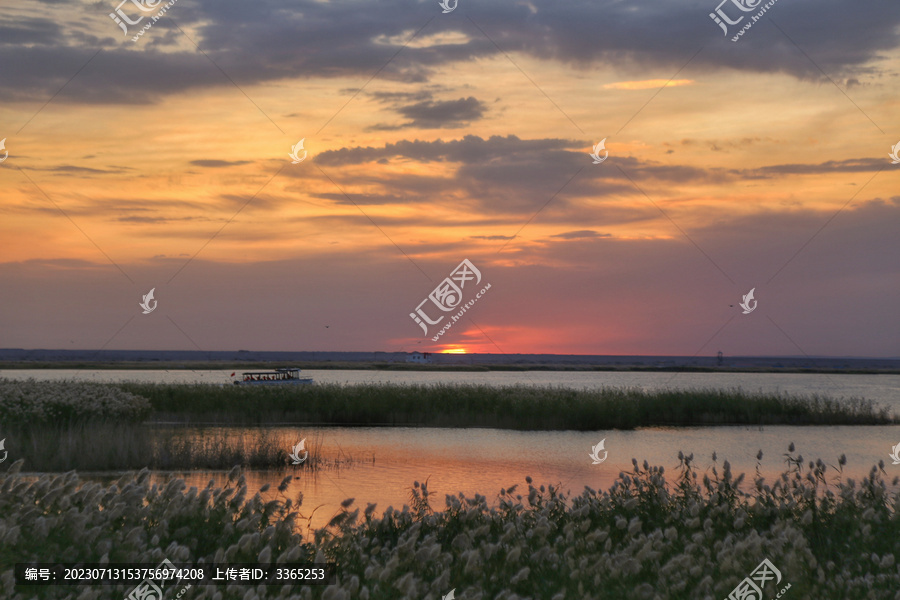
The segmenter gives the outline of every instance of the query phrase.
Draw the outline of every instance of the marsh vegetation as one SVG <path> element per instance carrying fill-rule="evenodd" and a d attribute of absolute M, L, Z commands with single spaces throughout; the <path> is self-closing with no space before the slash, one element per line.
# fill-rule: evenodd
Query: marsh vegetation
<path fill-rule="evenodd" d="M 643 426 L 679 426 L 749 424 L 827 425 L 832 424 L 890 424 L 900 422 L 897 416 L 867 400 L 749 393 L 742 390 L 716 390 L 708 389 L 645 391 L 635 388 L 572 389 L 557 387 L 472 385 L 318 384 L 310 386 L 226 386 L 128 383 L 119 385 L 121 389 L 147 399 L 152 407 L 152 418 L 167 421 L 194 421 L 243 424 L 286 423 L 317 423 L 339 425 L 409 425 L 451 427 L 485 427 L 528 430 L 582 430 L 631 429 Z"/>
<path fill-rule="evenodd" d="M 789 597 L 829 600 L 895 598 L 900 585 L 896 540 L 900 538 L 900 493 L 890 491 L 880 464 L 858 482 L 843 476 L 844 458 L 829 466 L 821 460 L 807 462 L 790 448 L 785 455 L 785 471 L 772 482 L 758 476 L 743 486 L 744 475 L 734 476 L 727 462 L 703 474 L 693 466 L 693 457 L 681 455 L 679 467 L 673 471 L 636 461 L 606 492 L 587 488 L 574 498 L 530 480 L 499 490 L 495 497 L 446 495 L 442 503 L 433 497 L 425 484 L 413 483 L 408 505 L 378 513 L 374 504 L 359 508 L 348 498 L 323 529 L 304 529 L 311 511 L 290 494 L 291 477 L 284 478 L 274 491 L 267 485 L 254 494 L 236 467 L 224 487 L 187 488 L 184 481 L 173 477 L 166 485 L 151 484 L 151 471 L 128 474 L 109 486 L 83 482 L 75 472 L 31 478 L 19 476 L 20 460 L 0 474 L 0 597 L 16 600 L 52 598 L 121 600 L 131 586 L 14 588 L 12 565 L 17 562 L 136 562 L 158 564 L 164 557 L 174 562 L 238 563 L 335 562 L 338 579 L 330 586 L 242 587 L 194 586 L 190 598 L 249 600 L 269 598 L 342 600 L 437 599 L 454 588 L 458 599 L 497 598 L 694 600 L 723 598 L 764 559 L 769 559 L 791 586 Z"/>

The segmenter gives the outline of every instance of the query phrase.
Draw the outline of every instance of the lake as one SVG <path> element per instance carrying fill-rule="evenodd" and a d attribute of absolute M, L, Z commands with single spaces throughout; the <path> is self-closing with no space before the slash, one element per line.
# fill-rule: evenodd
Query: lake
<path fill-rule="evenodd" d="M 893 466 L 888 456 L 893 445 L 900 443 L 900 426 L 767 427 L 648 428 L 631 431 L 565 432 L 528 432 L 488 429 L 364 427 L 269 427 L 289 448 L 304 438 L 321 437 L 321 456 L 332 459 L 350 456 L 355 460 L 350 466 L 310 472 L 298 467 L 246 473 L 251 492 L 269 482 L 275 489 L 284 476 L 294 474 L 300 478 L 289 487 L 291 498 L 303 491 L 305 514 L 322 505 L 312 522 L 314 527 L 325 525 L 345 498 L 356 498 L 356 504 L 364 509 L 367 502 L 378 503 L 378 512 L 390 505 L 398 508 L 407 502 L 413 482 L 427 480 L 434 510 L 445 507 L 444 495 L 463 492 L 470 497 L 478 492 L 493 500 L 502 488 L 518 484 L 520 490 L 528 490 L 524 478 L 531 475 L 536 485 L 560 485 L 562 490 L 578 494 L 587 486 L 596 489 L 607 489 L 623 470 L 632 470 L 631 458 L 665 468 L 669 480 L 677 473 L 678 452 L 693 453 L 699 472 L 707 472 L 714 465 L 711 456 L 716 451 L 720 475 L 723 462 L 728 459 L 735 475 L 744 471 L 751 480 L 757 466 L 756 455 L 760 449 L 764 454 L 759 470 L 770 483 L 783 471 L 788 444 L 792 441 L 805 460 L 820 458 L 836 468 L 839 455 L 846 454 L 845 476 L 860 480 L 878 460 L 884 460 L 888 480 L 900 474 L 900 465 Z M 193 486 L 204 487 L 211 477 L 220 485 L 225 482 L 225 472 L 182 474 Z M 604 462 L 595 466 L 589 456 L 592 447 L 603 439 L 608 456 Z M 235 434 L 248 434 L 250 428 L 237 428 Z"/>
<path fill-rule="evenodd" d="M 320 456 L 330 459 L 353 458 L 351 465 L 312 473 L 302 468 L 281 467 L 246 473 L 251 493 L 268 482 L 274 489 L 285 475 L 298 474 L 288 493 L 293 498 L 302 490 L 306 517 L 313 513 L 312 527 L 323 526 L 339 509 L 340 503 L 351 496 L 362 509 L 369 502 L 377 503 L 379 513 L 390 504 L 397 509 L 407 502 L 414 481 L 429 481 L 433 509 L 444 508 L 444 494 L 482 494 L 493 500 L 501 488 L 517 485 L 526 490 L 525 476 L 531 476 L 536 484 L 554 484 L 577 495 L 586 487 L 607 489 L 622 470 L 632 470 L 631 458 L 664 467 L 670 480 L 676 473 L 678 451 L 693 453 L 700 472 L 713 467 L 712 453 L 717 452 L 719 469 L 727 459 L 735 473 L 745 472 L 750 479 L 757 468 L 756 451 L 765 453 L 759 469 L 770 482 L 782 472 L 788 444 L 792 441 L 805 460 L 820 458 L 834 466 L 842 453 L 848 458 L 843 474 L 859 481 L 877 461 L 884 460 L 888 480 L 900 475 L 900 465 L 892 465 L 889 456 L 892 446 L 900 443 L 900 426 L 835 426 L 831 427 L 747 426 L 670 428 L 646 428 L 630 431 L 575 432 L 571 431 L 531 432 L 471 428 L 301 427 L 272 426 L 265 429 L 279 437 L 287 450 L 304 438 L 320 438 Z M 835 398 L 864 397 L 900 412 L 900 375 L 729 373 L 542 372 L 448 372 L 310 370 L 303 372 L 321 382 L 348 383 L 475 383 L 493 385 L 544 385 L 584 388 L 629 386 L 647 389 L 713 387 L 802 394 L 817 393 Z M 0 377 L 21 378 L 229 384 L 231 371 L 1 370 Z M 225 483 L 226 473 L 205 471 L 181 474 L 192 486 L 203 487 L 213 478 L 218 486 Z M 593 446 L 605 439 L 606 461 L 595 465 L 588 456 Z M 234 435 L 254 435 L 254 428 L 229 428 Z M 197 428 L 186 435 L 203 435 Z"/>

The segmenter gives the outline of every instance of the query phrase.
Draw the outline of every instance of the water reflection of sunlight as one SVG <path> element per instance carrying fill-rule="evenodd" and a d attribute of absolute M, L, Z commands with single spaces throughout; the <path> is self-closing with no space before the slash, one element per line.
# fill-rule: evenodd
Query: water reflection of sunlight
<path fill-rule="evenodd" d="M 848 460 L 842 475 L 844 481 L 851 477 L 859 482 L 890 448 L 889 439 L 900 438 L 900 427 L 773 427 L 659 428 L 630 431 L 580 432 L 525 432 L 483 429 L 393 428 L 320 428 L 321 452 L 327 453 L 325 464 L 341 457 L 367 457 L 343 465 L 315 470 L 287 468 L 244 471 L 250 496 L 266 484 L 272 485 L 264 499 L 283 499 L 276 489 L 286 475 L 296 475 L 284 496 L 294 499 L 302 492 L 303 529 L 323 527 L 338 512 L 344 499 L 356 498 L 350 510 L 375 503 L 378 516 L 390 505 L 397 509 L 408 503 L 413 482 L 427 480 L 433 510 L 445 509 L 445 495 L 482 493 L 493 504 L 501 488 L 519 485 L 517 493 L 527 493 L 526 476 L 531 476 L 535 485 L 555 485 L 570 497 L 582 494 L 586 485 L 594 490 L 608 490 L 622 472 L 632 472 L 632 459 L 663 467 L 670 485 L 678 475 L 678 452 L 693 453 L 695 469 L 701 479 L 715 467 L 721 477 L 725 460 L 729 461 L 734 476 L 745 472 L 744 490 L 751 491 L 757 467 L 756 453 L 763 449 L 759 472 L 771 486 L 786 468 L 784 453 L 792 440 L 805 463 L 820 458 L 828 465 L 837 465 L 838 456 L 845 454 Z M 205 487 L 211 478 L 220 486 L 228 480 L 226 471 L 196 471 L 182 474 L 189 486 Z M 589 457 L 590 448 L 604 437 L 609 456 L 602 464 L 593 465 Z M 268 432 L 287 443 L 298 435 L 295 428 L 283 427 Z M 887 484 L 900 470 L 886 461 Z M 825 476 L 832 486 L 840 474 L 830 467 Z"/>

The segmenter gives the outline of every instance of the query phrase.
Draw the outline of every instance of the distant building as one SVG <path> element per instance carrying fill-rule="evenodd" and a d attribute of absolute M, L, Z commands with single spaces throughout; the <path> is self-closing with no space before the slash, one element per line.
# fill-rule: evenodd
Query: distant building
<path fill-rule="evenodd" d="M 406 362 L 413 363 L 431 363 L 432 361 L 429 353 L 413 352 L 407 357 Z"/>

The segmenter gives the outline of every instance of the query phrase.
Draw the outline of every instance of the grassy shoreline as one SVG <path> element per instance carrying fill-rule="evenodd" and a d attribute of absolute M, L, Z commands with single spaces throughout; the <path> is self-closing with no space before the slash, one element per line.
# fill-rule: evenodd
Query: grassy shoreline
<path fill-rule="evenodd" d="M 310 386 L 233 386 L 127 383 L 116 386 L 150 401 L 152 419 L 189 423 L 196 420 L 226 424 L 256 424 L 289 421 L 339 425 L 374 423 L 398 426 L 481 427 L 527 430 L 568 430 L 589 431 L 653 426 L 748 425 L 871 425 L 900 423 L 900 417 L 864 399 L 837 400 L 815 396 L 794 396 L 783 394 L 753 394 L 738 390 L 673 390 L 647 391 L 625 388 L 586 390 L 551 387 L 467 385 L 321 384 Z"/>
<path fill-rule="evenodd" d="M 783 475 L 771 482 L 756 476 L 746 492 L 741 487 L 744 475 L 734 476 L 727 462 L 704 476 L 685 455 L 674 472 L 633 460 L 634 470 L 622 474 L 606 492 L 589 489 L 571 499 L 554 487 L 531 482 L 502 489 L 490 501 L 484 496 L 447 495 L 440 509 L 425 485 L 413 484 L 408 505 L 376 514 L 372 503 L 362 510 L 347 498 L 324 529 L 302 531 L 308 509 L 288 495 L 292 477 L 282 480 L 275 497 L 268 484 L 254 494 L 236 467 L 224 487 L 190 488 L 180 479 L 150 486 L 150 470 L 126 475 L 110 486 L 82 482 L 76 472 L 30 481 L 17 475 L 21 460 L 0 474 L 0 596 L 14 600 L 61 598 L 122 599 L 134 585 L 13 587 L 12 565 L 17 562 L 125 562 L 158 564 L 164 557 L 176 563 L 233 563 L 333 562 L 339 575 L 332 585 L 263 587 L 196 585 L 188 597 L 199 600 L 287 599 L 292 600 L 386 600 L 401 597 L 434 600 L 454 589 L 460 600 L 482 598 L 693 600 L 723 598 L 766 558 L 784 577 L 778 588 L 768 584 L 765 597 L 774 597 L 779 588 L 790 583 L 790 598 L 844 599 L 849 598 L 895 598 L 900 585 L 896 541 L 900 536 L 900 492 L 888 491 L 883 468 L 876 466 L 859 483 L 842 477 L 841 468 L 829 469 L 822 460 L 806 463 L 790 446 Z"/>
<path fill-rule="evenodd" d="M 579 389 L 549 386 L 462 384 L 398 384 L 382 383 L 345 385 L 333 383 L 309 385 L 251 386 L 127 382 L 123 383 L 17 380 L 0 378 L 0 426 L 112 422 L 119 423 L 163 422 L 183 424 L 259 425 L 284 422 L 338 425 L 378 424 L 400 426 L 475 427 L 527 430 L 566 430 L 589 431 L 657 426 L 780 425 L 892 425 L 900 423 L 900 417 L 872 401 L 860 398 L 836 399 L 815 395 L 792 395 L 784 393 L 751 393 L 738 389 L 670 389 L 647 391 L 637 388 Z"/>

